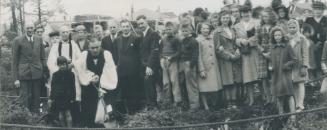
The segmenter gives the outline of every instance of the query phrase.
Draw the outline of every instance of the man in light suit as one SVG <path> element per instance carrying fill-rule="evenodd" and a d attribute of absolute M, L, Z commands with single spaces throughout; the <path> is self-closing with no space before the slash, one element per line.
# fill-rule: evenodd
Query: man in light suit
<path fill-rule="evenodd" d="M 20 99 L 21 103 L 25 106 L 32 112 L 39 113 L 40 97 L 40 90 L 42 83 L 43 76 L 45 63 L 46 61 L 43 43 L 42 38 L 37 36 L 33 36 L 34 30 L 34 24 L 26 24 L 26 34 L 18 37 L 14 39 L 12 51 L 13 53 L 13 58 L 12 62 L 13 68 L 13 74 L 15 82 L 14 83 L 17 88 L 20 88 Z"/>

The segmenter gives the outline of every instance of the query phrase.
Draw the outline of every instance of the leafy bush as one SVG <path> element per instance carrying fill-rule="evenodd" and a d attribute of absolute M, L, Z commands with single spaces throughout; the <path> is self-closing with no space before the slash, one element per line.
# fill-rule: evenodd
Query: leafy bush
<path fill-rule="evenodd" d="M 4 47 L 0 49 L 2 50 L 2 54 L 0 58 L 0 82 L 1 90 L 9 90 L 13 88 L 13 81 L 11 64 L 12 58 L 12 53 L 11 48 Z"/>
<path fill-rule="evenodd" d="M 20 105 L 16 100 L 7 98 L 1 98 L 0 101 L 0 112 L 1 122 L 5 123 L 14 124 L 20 124 L 35 125 L 38 119 L 39 119 L 39 115 L 32 114 L 28 109 Z"/>

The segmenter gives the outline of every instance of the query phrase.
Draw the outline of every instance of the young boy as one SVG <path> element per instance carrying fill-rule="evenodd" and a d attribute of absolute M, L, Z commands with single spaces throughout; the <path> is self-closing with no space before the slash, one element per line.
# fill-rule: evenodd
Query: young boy
<path fill-rule="evenodd" d="M 64 127 L 70 127 L 72 126 L 72 122 L 70 110 L 71 105 L 75 100 L 75 77 L 73 73 L 68 68 L 68 61 L 65 57 L 61 56 L 57 58 L 57 64 L 59 68 L 59 70 L 54 73 L 52 78 L 51 85 L 50 99 L 49 101 L 51 104 L 50 112 L 56 115 L 59 115 L 59 121 L 61 126 Z"/>
<path fill-rule="evenodd" d="M 187 92 L 190 108 L 192 110 L 198 109 L 200 105 L 199 104 L 199 89 L 197 84 L 196 69 L 196 64 L 197 66 L 199 52 L 198 43 L 194 37 L 192 37 L 192 28 L 190 25 L 186 24 L 182 24 L 180 27 L 180 31 L 182 35 L 182 40 L 180 50 L 179 68 L 186 82 L 186 86 Z"/>
<path fill-rule="evenodd" d="M 167 22 L 165 25 L 164 36 L 161 40 L 160 45 L 160 63 L 162 68 L 163 74 L 163 97 L 164 103 L 169 103 L 174 100 L 175 105 L 176 105 L 182 101 L 179 83 L 178 74 L 178 57 L 179 53 L 178 51 L 180 44 L 179 40 L 175 37 L 174 26 L 175 25 L 171 22 Z"/>
<path fill-rule="evenodd" d="M 316 72 L 314 71 L 317 69 L 317 65 L 315 59 L 315 53 L 318 47 L 316 44 L 315 45 L 311 38 L 314 32 L 314 31 L 311 25 L 304 23 L 302 28 L 302 32 L 303 34 L 306 38 L 309 44 L 308 47 L 309 45 L 309 65 L 308 70 L 309 78 L 310 80 L 318 78 L 318 76 Z M 316 86 L 320 83 L 315 82 L 317 83 L 312 83 L 309 85 L 313 86 Z"/>

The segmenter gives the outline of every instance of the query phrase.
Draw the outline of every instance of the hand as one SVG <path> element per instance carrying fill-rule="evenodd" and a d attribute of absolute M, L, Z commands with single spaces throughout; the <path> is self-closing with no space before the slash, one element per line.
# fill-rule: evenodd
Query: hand
<path fill-rule="evenodd" d="M 242 45 L 246 45 L 245 46 L 249 44 L 248 40 L 244 39 L 242 39 Z"/>
<path fill-rule="evenodd" d="M 69 69 L 74 68 L 74 64 L 70 63 L 69 65 L 68 63 L 68 67 Z"/>
<path fill-rule="evenodd" d="M 206 79 L 207 76 L 206 71 L 205 73 L 204 71 L 200 73 L 200 77 L 204 79 Z"/>
<path fill-rule="evenodd" d="M 49 98 L 48 102 L 47 102 L 49 107 L 50 107 L 53 101 L 50 99 Z"/>
<path fill-rule="evenodd" d="M 325 75 L 327 74 L 327 69 L 323 69 L 324 76 Z"/>
<path fill-rule="evenodd" d="M 105 93 L 107 93 L 104 89 L 100 88 L 99 89 L 99 97 L 103 97 Z"/>
<path fill-rule="evenodd" d="M 263 47 L 259 45 L 258 48 L 258 49 L 261 53 L 264 52 L 264 48 Z"/>
<path fill-rule="evenodd" d="M 146 72 L 145 70 L 146 76 L 152 76 L 153 75 L 153 71 L 150 67 L 146 67 Z"/>
<path fill-rule="evenodd" d="M 167 57 L 167 60 L 170 62 L 172 58 L 173 57 Z"/>
<path fill-rule="evenodd" d="M 235 52 L 236 57 L 237 56 L 240 56 L 240 50 L 238 48 Z"/>
<path fill-rule="evenodd" d="M 20 88 L 20 81 L 18 80 L 17 79 L 14 83 L 14 84 L 16 88 Z"/>
<path fill-rule="evenodd" d="M 218 51 L 223 51 L 224 49 L 223 45 L 222 47 L 221 45 L 218 49 L 220 50 Z"/>
<path fill-rule="evenodd" d="M 91 82 L 94 83 L 98 83 L 99 81 L 99 76 L 98 75 L 94 75 L 92 78 Z"/>

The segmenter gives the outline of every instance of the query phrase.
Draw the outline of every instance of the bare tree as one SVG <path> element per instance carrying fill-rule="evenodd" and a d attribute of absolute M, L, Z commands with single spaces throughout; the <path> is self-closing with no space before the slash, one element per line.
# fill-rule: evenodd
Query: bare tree
<path fill-rule="evenodd" d="M 32 12 L 25 12 L 30 15 L 34 15 L 37 16 L 38 20 L 38 23 L 42 23 L 42 22 L 47 20 L 49 17 L 53 16 L 55 12 L 66 13 L 66 12 L 63 5 L 61 5 L 61 0 L 31 0 L 32 3 L 35 8 L 36 9 Z M 50 9 L 49 11 L 46 1 L 47 2 L 53 6 L 54 6 L 54 9 Z M 48 9 L 45 9 L 46 8 Z"/>
<path fill-rule="evenodd" d="M 0 0 L 1 2 L 1 9 L 2 7 L 4 8 L 8 8 L 6 7 L 10 8 L 12 17 L 12 19 L 11 22 L 12 20 L 11 29 L 12 31 L 17 32 L 18 28 L 17 24 L 16 9 L 16 4 L 14 0 Z"/>

